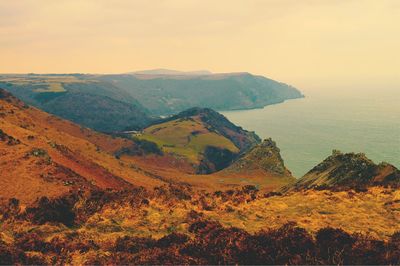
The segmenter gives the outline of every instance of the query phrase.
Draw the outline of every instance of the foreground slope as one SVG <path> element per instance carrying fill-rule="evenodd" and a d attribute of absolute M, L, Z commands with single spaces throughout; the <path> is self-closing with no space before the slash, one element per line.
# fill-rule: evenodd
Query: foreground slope
<path fill-rule="evenodd" d="M 251 186 L 236 190 L 220 191 L 213 194 L 197 192 L 186 188 L 173 186 L 163 186 L 149 191 L 137 189 L 122 192 L 100 191 L 78 195 L 74 194 L 54 200 L 43 199 L 22 209 L 17 199 L 0 202 L 0 264 L 20 263 L 25 264 L 152 264 L 200 264 L 204 265 L 225 264 L 268 264 L 279 265 L 288 264 L 317 265 L 358 264 L 395 265 L 400 262 L 400 244 L 399 240 L 400 220 L 398 209 L 399 191 L 377 188 L 359 193 L 352 191 L 346 192 L 318 191 L 310 190 L 283 196 L 264 196 Z"/>

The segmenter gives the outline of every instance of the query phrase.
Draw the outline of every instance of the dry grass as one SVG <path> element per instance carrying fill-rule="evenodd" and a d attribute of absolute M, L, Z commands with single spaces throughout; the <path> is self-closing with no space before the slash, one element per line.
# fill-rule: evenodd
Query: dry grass
<path fill-rule="evenodd" d="M 48 87 L 46 88 L 36 89 L 33 91 L 38 92 L 62 92 L 66 91 L 61 83 L 57 83 L 51 82 L 53 83 L 43 84 Z"/>
<path fill-rule="evenodd" d="M 356 193 L 352 191 L 347 192 L 313 191 L 298 192 L 285 196 L 259 197 L 255 200 L 245 201 L 230 200 L 225 201 L 220 198 L 194 195 L 191 201 L 176 202 L 169 204 L 161 199 L 153 199 L 148 206 L 143 206 L 139 209 L 133 209 L 127 205 L 118 207 L 114 206 L 107 207 L 89 219 L 89 224 L 93 224 L 92 229 L 98 221 L 102 221 L 104 228 L 113 228 L 117 225 L 119 230 L 135 236 L 151 236 L 159 238 L 172 232 L 188 233 L 188 214 L 193 210 L 202 214 L 205 219 L 215 220 L 227 227 L 233 226 L 254 233 L 262 230 L 278 228 L 288 222 L 295 222 L 313 234 L 322 228 L 327 227 L 340 228 L 351 233 L 361 233 L 379 239 L 386 239 L 394 233 L 400 230 L 400 191 L 381 188 L 371 188 L 368 192 Z M 204 201 L 210 210 L 204 209 Z"/>

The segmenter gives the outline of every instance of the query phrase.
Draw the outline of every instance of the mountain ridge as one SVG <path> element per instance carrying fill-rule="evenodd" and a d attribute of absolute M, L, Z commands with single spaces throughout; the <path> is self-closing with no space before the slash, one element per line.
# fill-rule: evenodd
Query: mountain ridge
<path fill-rule="evenodd" d="M 159 68 L 157 69 L 141 70 L 137 71 L 129 72 L 126 74 L 141 75 L 177 75 L 175 76 L 184 75 L 197 75 L 210 75 L 213 73 L 207 70 L 203 70 L 185 71 L 174 70 L 162 68 Z"/>

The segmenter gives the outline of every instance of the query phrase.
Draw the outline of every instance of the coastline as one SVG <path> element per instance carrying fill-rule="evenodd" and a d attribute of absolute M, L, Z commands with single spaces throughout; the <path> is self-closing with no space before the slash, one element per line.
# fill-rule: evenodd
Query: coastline
<path fill-rule="evenodd" d="M 216 111 L 221 112 L 241 111 L 242 111 L 263 109 L 268 106 L 280 104 L 291 100 L 297 100 L 306 98 L 306 96 L 302 94 L 301 97 L 297 97 L 285 99 L 280 101 L 274 102 L 267 104 L 258 106 L 248 107 L 237 108 L 223 109 L 216 109 Z"/>

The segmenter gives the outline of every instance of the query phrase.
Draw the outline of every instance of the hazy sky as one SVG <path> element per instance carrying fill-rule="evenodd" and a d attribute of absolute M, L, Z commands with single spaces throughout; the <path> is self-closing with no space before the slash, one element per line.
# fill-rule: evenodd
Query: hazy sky
<path fill-rule="evenodd" d="M 0 72 L 6 73 L 27 72 L 41 73 L 46 72 L 58 73 L 63 72 L 118 73 L 142 69 L 165 68 L 184 70 L 206 69 L 215 72 L 247 71 L 302 86 L 313 83 L 350 84 L 384 83 L 400 85 L 400 0 L 213 0 L 209 1 L 171 0 L 138 1 L 122 0 L 0 0 Z"/>

